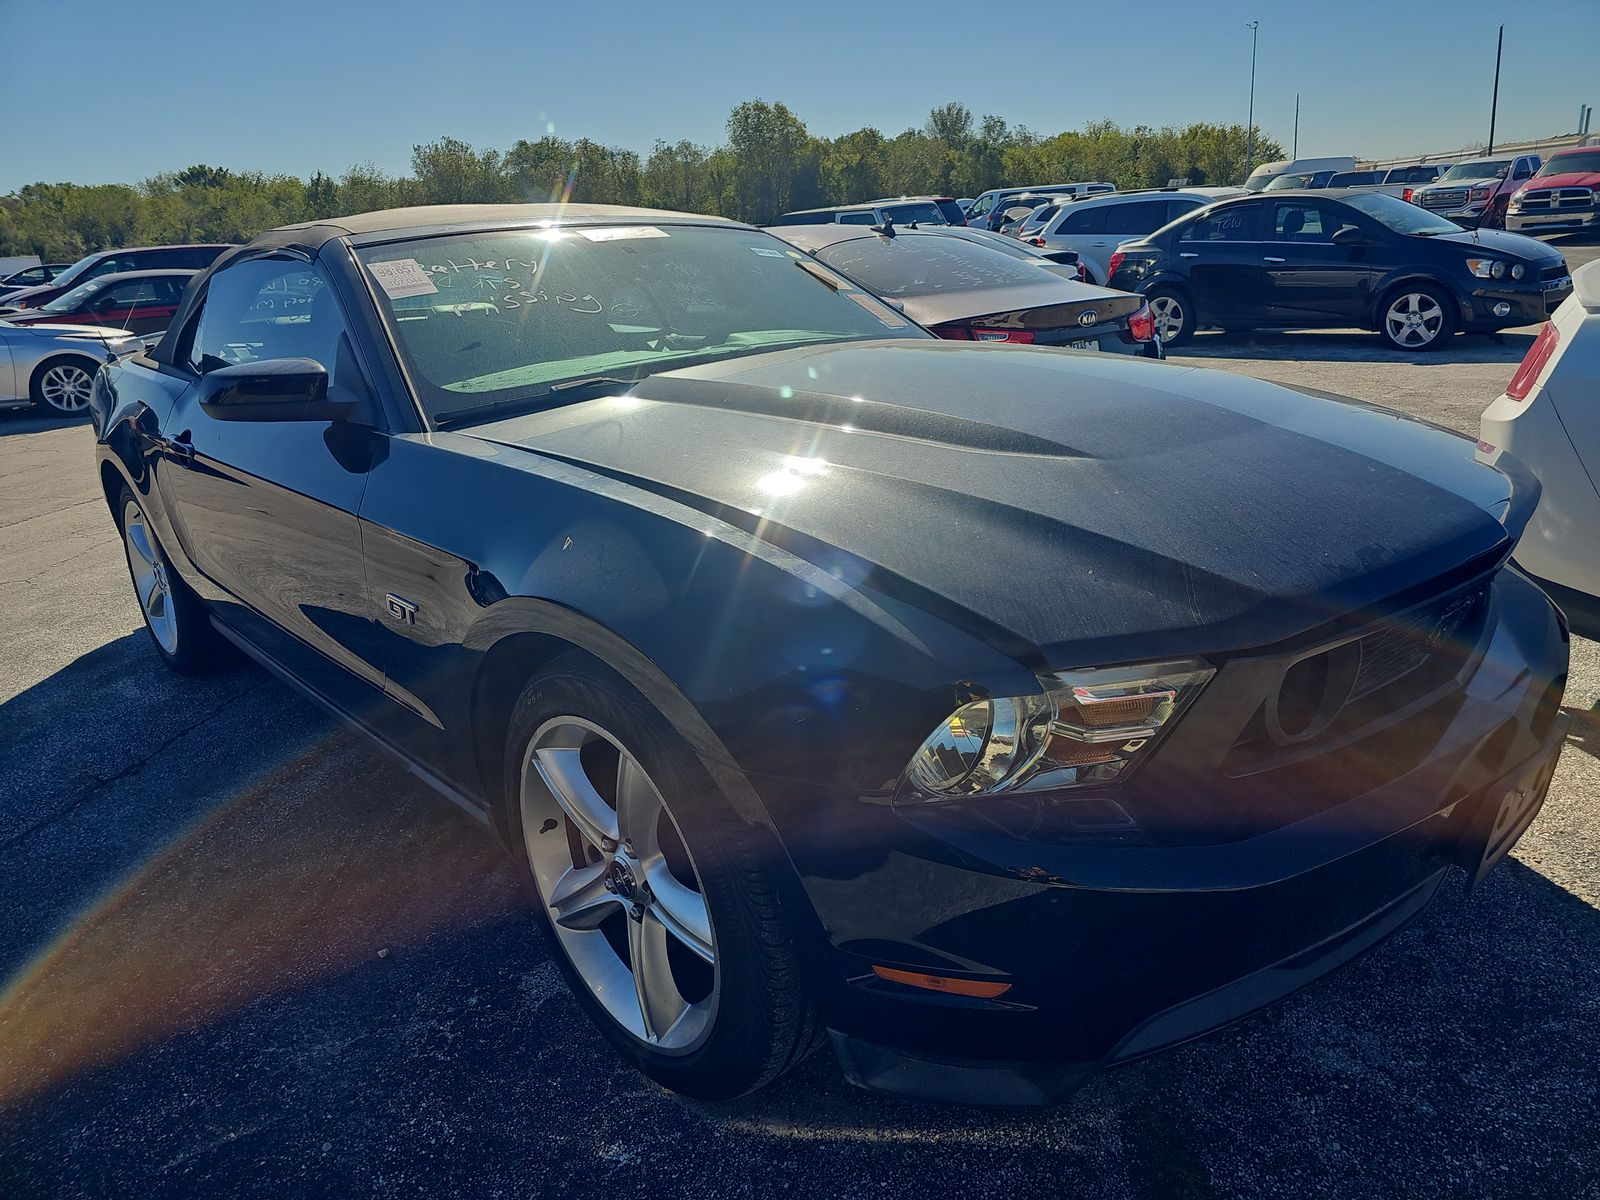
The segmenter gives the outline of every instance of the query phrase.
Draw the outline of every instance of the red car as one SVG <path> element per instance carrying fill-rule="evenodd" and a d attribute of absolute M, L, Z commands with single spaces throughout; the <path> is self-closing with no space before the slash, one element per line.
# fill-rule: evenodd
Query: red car
<path fill-rule="evenodd" d="M 1600 227 L 1600 145 L 1557 152 L 1543 164 L 1535 176 L 1518 188 L 1509 201 L 1505 221 L 1507 230 L 1531 234 L 1564 230 L 1592 230 Z"/>
<path fill-rule="evenodd" d="M 166 330 L 176 310 L 185 286 L 197 272 L 193 270 L 162 270 L 158 271 L 134 271 L 101 276 L 82 284 L 40 307 L 2 315 L 3 319 L 15 325 L 40 324 L 62 325 L 77 324 L 119 328 L 136 335 Z"/>

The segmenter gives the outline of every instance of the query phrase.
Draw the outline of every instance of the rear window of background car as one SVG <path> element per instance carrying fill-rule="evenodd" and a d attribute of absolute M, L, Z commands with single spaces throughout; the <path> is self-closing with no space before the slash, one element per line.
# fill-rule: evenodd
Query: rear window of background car
<path fill-rule="evenodd" d="M 1106 206 L 1105 233 L 1140 234 L 1152 232 L 1166 223 L 1167 205 L 1165 199 L 1153 199 Z"/>
<path fill-rule="evenodd" d="M 881 296 L 915 296 L 950 291 L 1032 285 L 1045 281 L 1039 267 L 981 245 L 939 235 L 919 235 L 907 233 L 893 239 L 866 237 L 826 247 L 816 253 L 822 261 L 853 277 Z"/>

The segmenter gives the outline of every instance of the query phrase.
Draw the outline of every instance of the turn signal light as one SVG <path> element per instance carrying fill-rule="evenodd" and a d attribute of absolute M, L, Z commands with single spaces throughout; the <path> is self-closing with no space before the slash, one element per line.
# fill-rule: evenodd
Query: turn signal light
<path fill-rule="evenodd" d="M 1533 385 L 1553 354 L 1559 342 L 1559 334 L 1554 325 L 1547 321 L 1506 387 L 1506 396 L 1519 402 L 1525 400 Z"/>
<path fill-rule="evenodd" d="M 871 968 L 875 975 L 885 980 L 932 991 L 984 999 L 993 999 L 1010 990 L 1012 985 L 1007 982 L 982 981 L 945 977 L 875 965 Z"/>
<path fill-rule="evenodd" d="M 1136 342 L 1147 342 L 1153 339 L 1155 335 L 1155 321 L 1148 304 L 1142 304 L 1140 308 L 1129 317 L 1128 330 L 1130 337 Z"/>
<path fill-rule="evenodd" d="M 1107 275 L 1107 284 L 1113 278 L 1126 257 L 1125 253 L 1121 251 L 1114 251 L 1109 260 Z"/>

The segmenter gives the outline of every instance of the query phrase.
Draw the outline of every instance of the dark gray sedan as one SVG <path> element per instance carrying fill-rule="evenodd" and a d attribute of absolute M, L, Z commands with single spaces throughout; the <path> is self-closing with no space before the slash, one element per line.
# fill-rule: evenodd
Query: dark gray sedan
<path fill-rule="evenodd" d="M 1138 296 L 1064 279 L 1048 268 L 983 245 L 923 230 L 826 225 L 781 227 L 770 231 L 871 291 L 896 303 L 907 316 L 945 339 L 1010 342 L 1161 357 L 1150 310 Z"/>

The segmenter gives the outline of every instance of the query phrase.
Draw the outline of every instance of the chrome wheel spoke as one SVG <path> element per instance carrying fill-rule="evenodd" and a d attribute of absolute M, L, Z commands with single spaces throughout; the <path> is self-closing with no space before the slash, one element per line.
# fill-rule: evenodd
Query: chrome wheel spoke
<path fill-rule="evenodd" d="M 629 843 L 635 856 L 641 858 L 654 854 L 657 846 L 657 825 L 662 811 L 662 802 L 646 772 L 630 755 L 624 753 L 619 756 L 616 784 L 617 808 L 616 816 L 621 837 Z"/>
<path fill-rule="evenodd" d="M 157 560 L 152 546 L 149 541 L 148 531 L 142 522 L 130 522 L 128 526 L 128 540 L 140 559 L 148 566 L 153 569 Z"/>
<path fill-rule="evenodd" d="M 674 939 L 706 963 L 714 963 L 715 956 L 709 911 L 704 896 L 685 886 L 672 876 L 663 861 L 646 870 L 646 878 L 651 894 L 650 912 Z"/>
<path fill-rule="evenodd" d="M 609 917 L 622 910 L 622 901 L 605 886 L 611 864 L 609 859 L 590 866 L 571 868 L 552 890 L 549 901 L 555 921 L 565 928 L 576 930 L 594 930 Z"/>
<path fill-rule="evenodd" d="M 536 753 L 537 768 L 563 812 L 576 827 L 581 838 L 603 852 L 609 852 L 619 840 L 617 814 L 597 791 L 585 772 L 579 748 L 542 748 Z"/>
<path fill-rule="evenodd" d="M 689 1007 L 680 994 L 669 959 L 667 928 L 647 909 L 640 917 L 628 920 L 630 962 L 638 1005 L 647 1041 L 662 1041 L 682 1017 Z"/>

